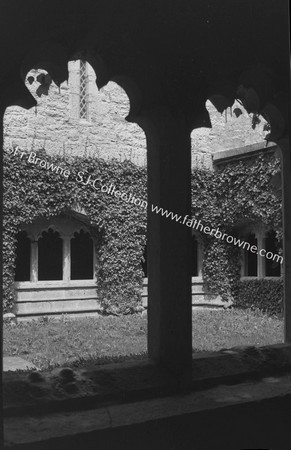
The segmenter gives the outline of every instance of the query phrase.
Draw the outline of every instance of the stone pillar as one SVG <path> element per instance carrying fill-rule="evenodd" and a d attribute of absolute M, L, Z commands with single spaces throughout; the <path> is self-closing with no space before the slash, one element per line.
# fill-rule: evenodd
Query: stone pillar
<path fill-rule="evenodd" d="M 30 275 L 31 281 L 35 283 L 36 282 L 38 281 L 38 241 L 32 241 L 31 244 L 31 258 Z"/>
<path fill-rule="evenodd" d="M 291 172 L 290 149 L 290 144 L 288 139 L 283 139 L 278 142 L 278 144 L 282 151 L 281 166 L 282 179 L 283 209 L 283 248 L 284 252 L 283 256 L 284 260 L 283 264 L 284 276 L 284 341 L 291 344 Z"/>
<path fill-rule="evenodd" d="M 70 281 L 71 269 L 70 246 L 70 237 L 68 236 L 64 236 L 63 239 L 63 280 L 67 282 L 69 282 Z"/>
<path fill-rule="evenodd" d="M 265 264 L 264 257 L 258 254 L 257 257 L 257 275 L 258 279 L 261 279 L 265 277 Z M 264 237 L 265 231 L 264 231 L 260 229 L 256 234 L 257 240 L 257 247 L 259 252 L 261 249 L 265 249 L 265 239 Z"/>
<path fill-rule="evenodd" d="M 153 112 L 145 129 L 147 138 L 148 178 L 148 350 L 150 358 L 173 370 L 182 383 L 189 381 L 191 373 L 192 349 L 191 285 L 190 259 L 191 237 L 191 229 L 182 223 L 185 215 L 191 216 L 191 187 L 190 183 L 191 167 L 191 146 L 190 133 L 182 119 L 173 118 L 169 112 L 163 109 Z M 182 217 L 177 221 L 152 211 L 152 205 L 161 208 Z"/>

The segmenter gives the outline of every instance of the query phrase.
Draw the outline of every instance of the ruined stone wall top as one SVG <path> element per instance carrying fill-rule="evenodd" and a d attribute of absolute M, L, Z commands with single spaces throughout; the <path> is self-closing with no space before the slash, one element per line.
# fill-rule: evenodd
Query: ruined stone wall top
<path fill-rule="evenodd" d="M 68 83 L 63 83 L 59 89 L 55 84 L 51 85 L 48 96 L 37 97 L 38 107 L 28 110 L 18 107 L 11 107 L 7 109 L 4 120 L 4 146 L 17 145 L 22 149 L 29 151 L 44 148 L 49 155 L 58 154 L 70 156 L 81 156 L 100 157 L 106 159 L 115 158 L 119 160 L 129 159 L 134 163 L 140 165 L 146 165 L 146 142 L 144 133 L 138 125 L 126 122 L 125 118 L 129 111 L 129 101 L 125 91 L 112 81 L 98 92 L 95 81 L 96 77 L 94 71 L 90 65 L 86 63 L 87 91 L 87 119 L 80 118 L 79 113 L 80 87 L 80 61 L 71 61 L 69 65 L 69 78 Z"/>
<path fill-rule="evenodd" d="M 217 111 L 210 101 L 207 101 L 206 106 L 210 116 L 212 128 L 200 128 L 193 131 L 191 135 L 192 141 L 192 167 L 203 167 L 212 168 L 212 154 L 218 152 L 246 146 L 264 141 L 265 135 L 269 132 L 263 129 L 267 122 L 261 117 L 259 122 L 253 130 L 252 125 L 252 115 L 249 115 L 236 100 L 232 108 L 229 108 L 222 114 Z"/>
<path fill-rule="evenodd" d="M 135 165 L 146 166 L 146 140 L 143 130 L 136 124 L 128 123 L 125 119 L 129 111 L 129 100 L 124 90 L 115 83 L 111 82 L 99 91 L 95 82 L 96 76 L 92 67 L 86 62 L 86 93 L 87 115 L 86 119 L 80 117 L 80 61 L 70 61 L 69 66 L 69 78 L 68 83 L 63 83 L 60 88 L 52 84 L 47 97 L 43 95 L 38 99 L 38 106 L 30 110 L 25 110 L 19 107 L 11 107 L 7 109 L 4 120 L 4 146 L 18 145 L 22 150 L 31 151 L 44 148 L 48 154 L 59 154 L 69 156 L 87 156 L 107 159 L 116 158 L 120 160 L 130 159 Z M 263 141 L 265 135 L 263 119 L 253 130 L 251 126 L 251 117 L 238 103 L 220 115 L 211 103 L 207 101 L 207 108 L 209 112 L 213 128 L 200 128 L 192 132 L 192 167 L 212 168 L 212 153 L 255 143 Z M 232 112 L 236 108 L 240 108 L 241 113 L 238 117 Z M 30 90 L 35 92 L 35 87 L 31 86 Z"/>

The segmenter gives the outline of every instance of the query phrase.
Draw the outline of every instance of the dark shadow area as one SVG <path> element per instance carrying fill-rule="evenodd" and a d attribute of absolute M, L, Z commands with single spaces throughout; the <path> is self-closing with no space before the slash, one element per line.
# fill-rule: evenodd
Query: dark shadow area
<path fill-rule="evenodd" d="M 93 241 L 88 232 L 87 233 L 82 230 L 81 229 L 79 233 L 75 232 L 74 234 L 74 238 L 71 239 L 71 280 L 93 279 Z"/>
<path fill-rule="evenodd" d="M 45 280 L 62 280 L 63 276 L 62 258 L 63 256 L 62 240 L 59 235 L 59 233 L 50 228 L 49 230 L 42 233 L 42 237 L 38 241 L 38 280 L 42 281 Z"/>
<path fill-rule="evenodd" d="M 17 234 L 16 253 L 16 258 L 15 265 L 16 263 L 15 274 L 15 281 L 30 281 L 30 270 L 31 248 L 31 242 L 27 235 L 26 231 L 21 231 Z"/>

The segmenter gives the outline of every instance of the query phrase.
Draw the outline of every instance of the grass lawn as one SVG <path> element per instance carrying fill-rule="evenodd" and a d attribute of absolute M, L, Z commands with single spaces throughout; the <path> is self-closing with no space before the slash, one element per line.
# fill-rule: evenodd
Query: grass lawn
<path fill-rule="evenodd" d="M 144 357 L 146 353 L 147 327 L 147 317 L 138 315 L 118 317 L 106 317 L 75 319 L 51 319 L 47 321 L 41 320 L 16 324 L 4 324 L 3 332 L 4 342 L 4 356 L 20 356 L 33 363 L 41 369 L 49 369 L 58 365 L 70 365 L 79 366 L 86 362 L 95 360 L 101 363 L 114 360 L 122 360 L 126 356 L 140 355 L 137 357 Z M 283 342 L 283 321 L 278 318 L 268 316 L 259 312 L 255 312 L 232 309 L 233 310 L 197 310 L 193 312 L 193 351 L 215 351 L 236 346 L 253 345 L 257 346 Z"/>

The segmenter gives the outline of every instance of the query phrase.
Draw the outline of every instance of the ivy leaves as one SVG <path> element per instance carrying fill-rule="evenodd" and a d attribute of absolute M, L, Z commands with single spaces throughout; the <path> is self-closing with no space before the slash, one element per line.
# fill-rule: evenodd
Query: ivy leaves
<path fill-rule="evenodd" d="M 58 175 L 49 173 L 37 165 L 26 164 L 25 160 L 5 154 L 4 159 L 4 291 L 5 295 L 3 304 L 5 311 L 12 310 L 14 302 L 14 293 L 13 288 L 15 257 L 15 237 L 21 223 L 30 223 L 40 217 L 49 217 L 58 215 L 77 202 L 86 210 L 91 222 L 91 232 L 94 237 L 98 254 L 98 264 L 96 268 L 98 275 L 98 292 L 105 313 L 126 314 L 139 310 L 141 303 L 140 295 L 143 276 L 141 268 L 141 262 L 146 240 L 146 231 L 147 221 L 145 209 L 94 189 L 91 185 L 84 186 L 76 181 L 77 175 L 80 170 L 96 178 L 100 177 L 105 185 L 111 183 L 122 192 L 132 193 L 140 199 L 147 199 L 146 186 L 146 169 L 138 167 L 128 161 L 120 162 L 116 160 L 106 161 L 101 159 L 83 158 L 65 159 L 59 156 L 50 157 L 45 155 L 46 160 L 60 166 L 69 166 L 71 175 L 68 179 Z M 197 169 L 193 170 L 191 182 L 192 202 L 192 215 L 211 228 L 224 229 L 226 233 L 244 219 L 271 226 L 280 233 L 281 223 L 281 200 L 273 191 L 271 179 L 280 169 L 279 162 L 269 154 L 228 164 L 221 171 L 213 172 Z M 204 279 L 213 292 L 221 294 L 224 300 L 235 294 L 240 278 L 240 251 L 234 246 L 203 235 L 205 250 L 203 267 Z"/>
<path fill-rule="evenodd" d="M 14 302 L 14 292 L 13 288 L 15 259 L 15 237 L 22 223 L 30 223 L 41 217 L 50 217 L 58 215 L 77 202 L 86 210 L 92 224 L 91 231 L 94 236 L 99 257 L 99 262 L 97 266 L 99 295 L 104 311 L 108 313 L 131 313 L 139 309 L 141 304 L 140 296 L 143 278 L 141 268 L 141 261 L 145 243 L 146 211 L 142 208 L 124 202 L 114 197 L 96 190 L 90 185 L 84 186 L 76 181 L 77 173 L 81 170 L 96 177 L 101 176 L 105 183 L 111 183 L 124 192 L 133 192 L 140 198 L 146 198 L 146 170 L 134 166 L 131 162 L 106 161 L 88 158 L 77 158 L 69 161 L 59 156 L 50 157 L 42 152 L 41 156 L 48 161 L 60 166 L 69 166 L 71 175 L 68 179 L 56 174 L 52 174 L 38 166 L 29 164 L 17 157 L 5 155 L 4 172 L 5 185 L 4 190 L 4 226 L 6 232 L 4 236 L 4 288 L 5 296 L 3 305 L 5 311 L 12 310 Z"/>
<path fill-rule="evenodd" d="M 192 214 L 211 228 L 219 228 L 228 234 L 234 235 L 233 227 L 241 223 L 253 222 L 274 228 L 280 237 L 282 224 L 281 209 L 281 200 L 273 189 L 271 181 L 274 175 L 280 171 L 280 162 L 270 154 L 263 154 L 259 156 L 226 164 L 220 171 L 213 172 L 194 170 L 192 174 Z M 210 290 L 219 295 L 225 300 L 235 296 L 240 282 L 240 273 L 241 257 L 239 249 L 230 244 L 203 236 L 205 244 L 203 267 L 203 277 Z"/>

